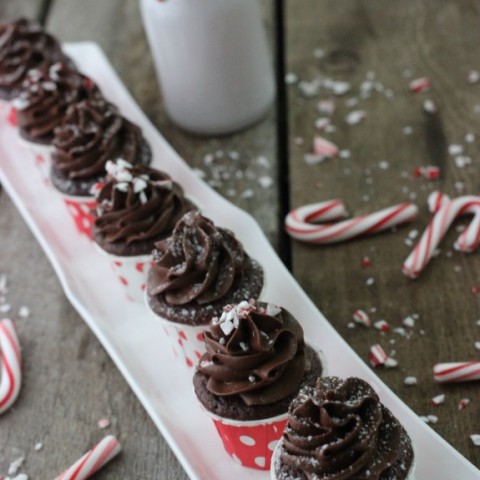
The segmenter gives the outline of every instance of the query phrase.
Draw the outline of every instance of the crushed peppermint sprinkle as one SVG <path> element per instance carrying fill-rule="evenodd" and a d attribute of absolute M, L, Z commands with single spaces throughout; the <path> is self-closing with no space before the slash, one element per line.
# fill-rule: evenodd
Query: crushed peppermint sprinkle
<path fill-rule="evenodd" d="M 414 376 L 407 376 L 404 380 L 404 384 L 410 386 L 419 384 L 418 383 L 417 378 Z"/>
<path fill-rule="evenodd" d="M 474 434 L 470 435 L 471 442 L 476 446 L 480 446 L 480 434 Z"/>
<path fill-rule="evenodd" d="M 453 156 L 455 155 L 459 155 L 463 153 L 463 146 L 458 144 L 450 144 L 448 148 L 448 153 Z"/>
<path fill-rule="evenodd" d="M 444 403 L 445 401 L 445 394 L 440 394 L 432 398 L 432 400 L 431 400 L 433 405 L 437 406 Z"/>
<path fill-rule="evenodd" d="M 383 320 L 379 320 L 374 323 L 374 327 L 379 330 L 383 332 L 387 332 L 390 330 L 390 326 L 387 321 Z"/>
<path fill-rule="evenodd" d="M 404 318 L 402 322 L 404 326 L 411 328 L 413 328 L 415 325 L 415 319 L 412 317 L 414 316 L 408 316 Z"/>
<path fill-rule="evenodd" d="M 430 82 L 428 78 L 426 77 L 422 77 L 411 81 L 409 85 L 410 91 L 414 93 L 420 93 L 429 90 L 430 86 Z"/>
<path fill-rule="evenodd" d="M 256 381 L 256 377 L 254 375 L 250 375 L 248 378 L 249 382 L 254 383 Z"/>
<path fill-rule="evenodd" d="M 246 317 L 250 311 L 256 310 L 256 307 L 252 306 L 248 301 L 244 300 L 236 305 L 228 305 L 224 307 L 224 310 L 220 318 L 216 317 L 213 318 L 212 322 L 219 325 L 223 333 L 227 336 L 231 334 L 234 329 L 238 328 L 239 324 L 239 320 Z"/>
<path fill-rule="evenodd" d="M 437 108 L 435 104 L 432 100 L 428 99 L 423 102 L 423 110 L 427 113 L 435 113 L 437 112 Z"/>
<path fill-rule="evenodd" d="M 398 362 L 396 359 L 389 357 L 388 357 L 385 362 L 384 365 L 386 368 L 394 368 L 398 366 Z"/>
<path fill-rule="evenodd" d="M 363 268 L 367 268 L 371 266 L 371 260 L 368 256 L 364 256 L 361 261 L 361 265 Z"/>
<path fill-rule="evenodd" d="M 43 443 L 41 442 L 37 442 L 34 446 L 34 450 L 38 452 L 39 451 L 43 449 Z"/>
<path fill-rule="evenodd" d="M 480 341 L 476 341 L 474 344 L 474 345 L 477 350 L 480 350 Z"/>
<path fill-rule="evenodd" d="M 100 429 L 104 429 L 108 428 L 111 424 L 110 420 L 107 418 L 101 418 L 103 419 L 98 420 L 97 424 Z"/>
<path fill-rule="evenodd" d="M 464 398 L 460 400 L 458 404 L 458 410 L 462 410 L 468 406 L 471 402 L 472 401 L 468 398 Z"/>
<path fill-rule="evenodd" d="M 467 82 L 471 84 L 478 83 L 480 80 L 480 72 L 476 70 L 470 70 L 467 75 Z"/>
<path fill-rule="evenodd" d="M 285 76 L 284 80 L 287 85 L 291 85 L 297 83 L 298 79 L 298 76 L 292 72 L 288 72 Z"/>
<path fill-rule="evenodd" d="M 356 310 L 353 314 L 353 319 L 355 323 L 362 325 L 366 327 L 370 327 L 371 323 L 370 319 L 368 315 L 365 311 L 358 309 L 360 310 Z"/>
<path fill-rule="evenodd" d="M 420 416 L 419 418 L 423 421 L 428 424 L 435 424 L 438 422 L 438 418 L 436 415 L 432 415 L 431 414 L 424 416 Z"/>
<path fill-rule="evenodd" d="M 30 316 L 30 312 L 29 308 L 25 306 L 21 306 L 18 313 L 19 317 L 23 318 L 27 318 Z"/>
<path fill-rule="evenodd" d="M 13 475 L 17 474 L 18 470 L 20 469 L 23 464 L 25 460 L 25 458 L 26 457 L 22 456 L 18 458 L 11 463 L 8 469 L 8 475 Z"/>
<path fill-rule="evenodd" d="M 272 303 L 268 303 L 266 309 L 266 315 L 272 316 L 276 316 L 277 315 L 281 312 L 281 308 L 278 306 Z"/>
<path fill-rule="evenodd" d="M 345 122 L 349 125 L 355 125 L 360 123 L 365 119 L 367 115 L 365 111 L 363 110 L 354 110 L 347 114 L 345 118 Z"/>
<path fill-rule="evenodd" d="M 366 284 L 367 286 L 371 286 L 375 283 L 375 279 L 372 277 L 371 277 L 366 280 Z"/>

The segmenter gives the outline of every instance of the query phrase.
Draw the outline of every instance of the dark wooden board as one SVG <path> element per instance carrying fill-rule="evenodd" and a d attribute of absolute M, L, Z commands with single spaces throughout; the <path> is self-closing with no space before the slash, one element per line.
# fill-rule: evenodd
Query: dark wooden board
<path fill-rule="evenodd" d="M 415 222 L 398 230 L 332 246 L 310 246 L 293 241 L 293 273 L 322 312 L 366 362 L 370 345 L 380 342 L 388 353 L 395 349 L 399 365 L 397 369 L 377 370 L 379 375 L 418 415 L 435 414 L 440 419 L 433 428 L 472 462 L 480 467 L 480 449 L 472 444 L 469 434 L 480 433 L 478 421 L 480 410 L 478 383 L 442 386 L 432 381 L 432 366 L 438 362 L 479 360 L 480 354 L 473 344 L 480 339 L 480 329 L 477 325 L 480 298 L 471 288 L 479 284 L 480 254 L 464 255 L 453 250 L 452 245 L 458 233 L 452 229 L 442 243 L 440 255 L 431 262 L 419 279 L 412 281 L 402 274 L 400 267 L 412 248 L 404 243 L 411 231 L 422 232 L 430 218 L 425 200 L 432 190 L 439 189 L 453 196 L 463 193 L 476 194 L 479 186 L 478 139 L 471 143 L 464 141 L 467 133 L 477 133 L 480 122 L 478 111 L 480 85 L 467 84 L 467 72 L 479 67 L 478 50 L 480 39 L 478 3 L 470 2 L 408 1 L 395 5 L 377 1 L 353 2 L 346 0 L 288 0 L 286 4 L 287 70 L 306 82 L 321 77 L 351 82 L 351 91 L 335 100 L 337 108 L 332 118 L 336 132 L 320 133 L 313 124 L 320 115 L 316 109 L 318 100 L 332 97 L 326 89 L 311 97 L 303 95 L 298 84 L 288 86 L 291 207 L 334 198 L 342 199 L 353 216 L 363 215 L 410 199 L 420 207 L 420 215 Z M 409 339 L 394 333 L 383 334 L 373 329 L 347 328 L 356 309 L 365 309 L 373 320 L 385 319 L 394 327 L 402 326 L 402 320 L 415 312 L 419 317 Z M 351 152 L 351 158 L 333 158 L 314 166 L 305 164 L 304 154 L 312 151 L 312 139 L 317 133 Z M 359 97 L 360 84 L 370 77 L 394 94 L 375 92 L 351 108 L 344 102 Z M 439 165 L 442 171 L 442 179 L 434 182 L 411 176 L 414 168 L 427 165 Z M 458 168 L 448 150 L 450 144 L 461 144 L 472 161 L 470 166 Z M 430 78 L 432 85 L 430 92 L 414 94 L 409 91 L 409 80 L 425 76 Z M 359 125 L 348 125 L 344 118 L 351 110 L 366 110 L 367 118 Z M 439 113 L 430 117 L 421 110 L 424 99 L 431 99 L 438 105 Z M 431 398 L 442 392 L 446 394 L 445 405 L 432 407 Z M 417 376 L 418 386 L 407 386 L 403 383 L 405 376 Z M 460 412 L 456 406 L 461 398 L 469 398 L 472 403 Z M 372 259 L 370 268 L 361 267 L 364 255 Z M 373 286 L 366 285 L 369 278 L 375 279 Z"/>

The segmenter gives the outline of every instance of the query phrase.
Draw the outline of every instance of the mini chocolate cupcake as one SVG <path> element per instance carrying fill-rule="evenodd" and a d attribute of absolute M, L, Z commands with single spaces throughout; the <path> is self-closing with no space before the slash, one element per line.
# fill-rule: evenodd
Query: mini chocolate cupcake
<path fill-rule="evenodd" d="M 97 244 L 106 252 L 114 255 L 123 256 L 149 255 L 153 251 L 155 243 L 163 239 L 171 234 L 177 222 L 186 212 L 196 208 L 191 201 L 185 198 L 182 187 L 171 179 L 169 175 L 159 170 L 143 165 L 135 166 L 119 158 L 116 162 L 107 162 L 106 169 L 108 173 L 107 180 L 97 195 L 97 202 L 96 217 L 93 227 L 93 237 Z"/>
<path fill-rule="evenodd" d="M 0 98 L 4 100 L 11 100 L 21 92 L 23 82 L 26 78 L 29 70 L 58 62 L 71 63 L 61 50 L 60 44 L 37 23 L 23 18 L 14 21 L 0 24 Z"/>
<path fill-rule="evenodd" d="M 115 106 L 102 98 L 92 97 L 69 106 L 62 124 L 54 130 L 52 161 L 50 176 L 53 185 L 60 192 L 80 234 L 84 234 L 91 238 L 91 229 L 94 218 L 92 211 L 96 205 L 94 192 L 98 185 L 104 183 L 106 175 L 105 167 L 108 160 L 122 158 L 132 165 L 148 165 L 151 160 L 151 151 L 139 127 L 123 117 Z"/>
<path fill-rule="evenodd" d="M 334 377 L 320 378 L 313 384 L 302 389 L 290 406 L 288 420 L 283 437 L 276 449 L 272 463 L 272 478 L 278 480 L 296 479 L 301 480 L 314 479 L 323 480 L 400 480 L 413 479 L 414 461 L 414 454 L 411 440 L 403 427 L 393 414 L 381 403 L 376 393 L 368 383 L 358 378 L 348 378 L 344 380 Z"/>
<path fill-rule="evenodd" d="M 108 160 L 122 158 L 132 165 L 141 164 L 148 165 L 151 160 L 151 150 L 143 136 L 140 128 L 122 116 L 117 107 L 102 98 L 90 98 L 83 101 L 69 106 L 61 126 L 55 129 L 53 143 L 55 149 L 52 155 L 52 167 L 51 176 L 52 182 L 57 189 L 64 194 L 76 196 L 91 196 L 92 187 L 99 182 L 104 182 L 106 174 L 105 167 Z"/>
<path fill-rule="evenodd" d="M 241 244 L 231 231 L 215 226 L 212 221 L 197 212 L 189 212 L 179 220 L 171 236 L 155 245 L 154 262 L 148 277 L 147 288 L 148 305 L 155 314 L 172 322 L 192 326 L 207 325 L 212 317 L 221 315 L 223 306 L 229 303 L 237 303 L 246 298 L 258 298 L 263 286 L 263 271 L 260 265 L 246 254 Z"/>
<path fill-rule="evenodd" d="M 276 441 L 281 437 L 286 421 L 289 405 L 300 389 L 312 382 L 322 374 L 323 368 L 318 352 L 305 345 L 302 328 L 296 319 L 286 310 L 275 305 L 260 302 L 244 301 L 237 305 L 226 306 L 221 316 L 212 319 L 209 330 L 204 334 L 206 352 L 200 359 L 193 381 L 197 398 L 213 419 L 228 453 L 243 465 L 253 468 L 268 469 Z"/>
<path fill-rule="evenodd" d="M 100 96 L 100 91 L 93 81 L 65 63 L 60 62 L 50 65 L 45 65 L 41 68 L 30 70 L 22 86 L 22 92 L 14 99 L 13 104 L 17 112 L 17 123 L 21 137 L 27 141 L 37 144 L 50 145 L 54 136 L 54 129 L 60 126 L 69 105 L 79 102 L 89 97 Z"/>
<path fill-rule="evenodd" d="M 176 223 L 183 214 L 196 207 L 184 196 L 183 189 L 165 173 L 143 165 L 134 166 L 120 159 L 115 162 L 107 162 L 106 169 L 108 173 L 107 181 L 98 193 L 96 215 L 92 230 L 93 238 L 100 250 L 109 257 L 114 273 L 121 281 L 129 298 L 140 302 L 144 302 L 144 293 L 147 273 L 151 262 L 151 253 L 156 242 L 171 234 Z"/>

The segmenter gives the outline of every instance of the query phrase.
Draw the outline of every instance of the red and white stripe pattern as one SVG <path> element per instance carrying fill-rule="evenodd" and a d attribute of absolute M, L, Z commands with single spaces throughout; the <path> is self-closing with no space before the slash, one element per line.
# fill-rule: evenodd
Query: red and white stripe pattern
<path fill-rule="evenodd" d="M 20 346 L 14 323 L 9 319 L 0 320 L 0 415 L 8 410 L 16 400 L 20 391 L 22 379 L 21 358 Z"/>
<path fill-rule="evenodd" d="M 426 91 L 430 88 L 430 80 L 426 77 L 422 77 L 411 81 L 409 85 L 410 91 L 414 93 L 420 93 Z"/>
<path fill-rule="evenodd" d="M 366 327 L 370 327 L 371 323 L 371 321 L 368 315 L 365 311 L 358 309 L 360 310 L 356 310 L 353 314 L 353 319 L 355 323 L 362 325 Z"/>
<path fill-rule="evenodd" d="M 473 361 L 469 362 L 463 362 L 441 363 L 434 365 L 433 369 L 434 379 L 437 382 L 443 383 L 458 382 L 462 382 L 480 380 L 480 361 Z"/>
<path fill-rule="evenodd" d="M 328 158 L 335 157 L 339 153 L 339 149 L 336 145 L 324 138 L 320 136 L 315 136 L 313 143 L 313 153 L 318 156 Z"/>
<path fill-rule="evenodd" d="M 473 214 L 474 216 L 472 220 L 463 233 L 459 236 L 454 245 L 455 249 L 462 252 L 470 253 L 476 250 L 480 244 L 480 206 L 473 204 L 469 208 L 465 208 L 462 214 Z M 436 191 L 431 193 L 428 199 L 428 205 L 431 213 L 436 213 L 440 207 L 450 201 L 450 199 L 446 194 Z"/>
<path fill-rule="evenodd" d="M 474 208 L 480 207 L 480 197 L 474 196 L 462 196 L 449 201 L 444 198 L 443 201 L 433 200 L 430 203 L 434 209 L 435 205 L 440 205 L 437 211 L 414 249 L 405 261 L 402 268 L 403 272 L 410 278 L 417 278 L 426 266 L 451 225 L 456 218 L 461 215 L 472 212 Z M 474 248 L 478 234 L 473 236 L 473 226 L 472 229 L 468 229 L 461 235 L 461 239 L 465 241 L 458 246 L 463 249 Z"/>
<path fill-rule="evenodd" d="M 323 221 L 327 219 L 324 212 L 328 205 L 336 202 L 342 204 L 338 201 L 330 201 L 311 204 L 292 210 L 285 219 L 285 228 L 291 237 L 308 243 L 321 244 L 336 243 L 359 236 L 376 233 L 394 226 L 411 221 L 416 217 L 418 210 L 416 206 L 410 203 L 404 203 L 363 216 L 324 225 L 311 225 L 313 221 Z"/>
<path fill-rule="evenodd" d="M 383 366 L 388 359 L 389 358 L 388 356 L 383 349 L 378 343 L 370 347 L 369 355 L 369 359 L 372 366 L 377 367 Z"/>
<path fill-rule="evenodd" d="M 102 440 L 70 467 L 58 476 L 55 480 L 85 480 L 95 473 L 118 454 L 121 450 L 121 446 L 116 438 L 110 435 L 106 437 Z"/>

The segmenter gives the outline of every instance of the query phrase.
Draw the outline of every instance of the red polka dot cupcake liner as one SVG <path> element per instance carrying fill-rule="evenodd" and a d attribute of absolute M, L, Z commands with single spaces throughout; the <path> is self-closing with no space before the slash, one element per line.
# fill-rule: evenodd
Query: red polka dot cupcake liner
<path fill-rule="evenodd" d="M 225 450 L 232 458 L 237 463 L 245 467 L 260 470 L 269 470 L 273 453 L 279 440 L 281 439 L 287 420 L 288 414 L 255 421 L 241 421 L 219 417 L 207 411 L 207 414 L 211 417 L 223 443 Z"/>
<path fill-rule="evenodd" d="M 78 233 L 92 239 L 92 226 L 95 219 L 93 212 L 97 204 L 96 200 L 92 197 L 77 197 L 61 194 L 65 205 L 73 221 Z"/>
<path fill-rule="evenodd" d="M 203 332 L 207 330 L 209 326 L 194 326 L 179 324 L 159 317 L 149 310 L 156 321 L 160 323 L 165 336 L 165 342 L 169 344 L 174 357 L 191 371 L 192 375 L 199 360 L 206 351 L 205 344 L 203 338 Z"/>
<path fill-rule="evenodd" d="M 9 125 L 13 127 L 17 127 L 17 119 L 16 110 L 13 106 L 11 101 L 5 100 L 0 99 L 0 118 L 4 121 Z"/>
<path fill-rule="evenodd" d="M 128 299 L 132 301 L 138 302 L 143 304 L 145 300 L 145 296 L 147 273 L 151 266 L 152 260 L 151 255 L 131 256 L 117 256 L 106 252 L 95 243 L 97 251 L 105 257 L 109 262 L 115 276 L 122 286 Z"/>

